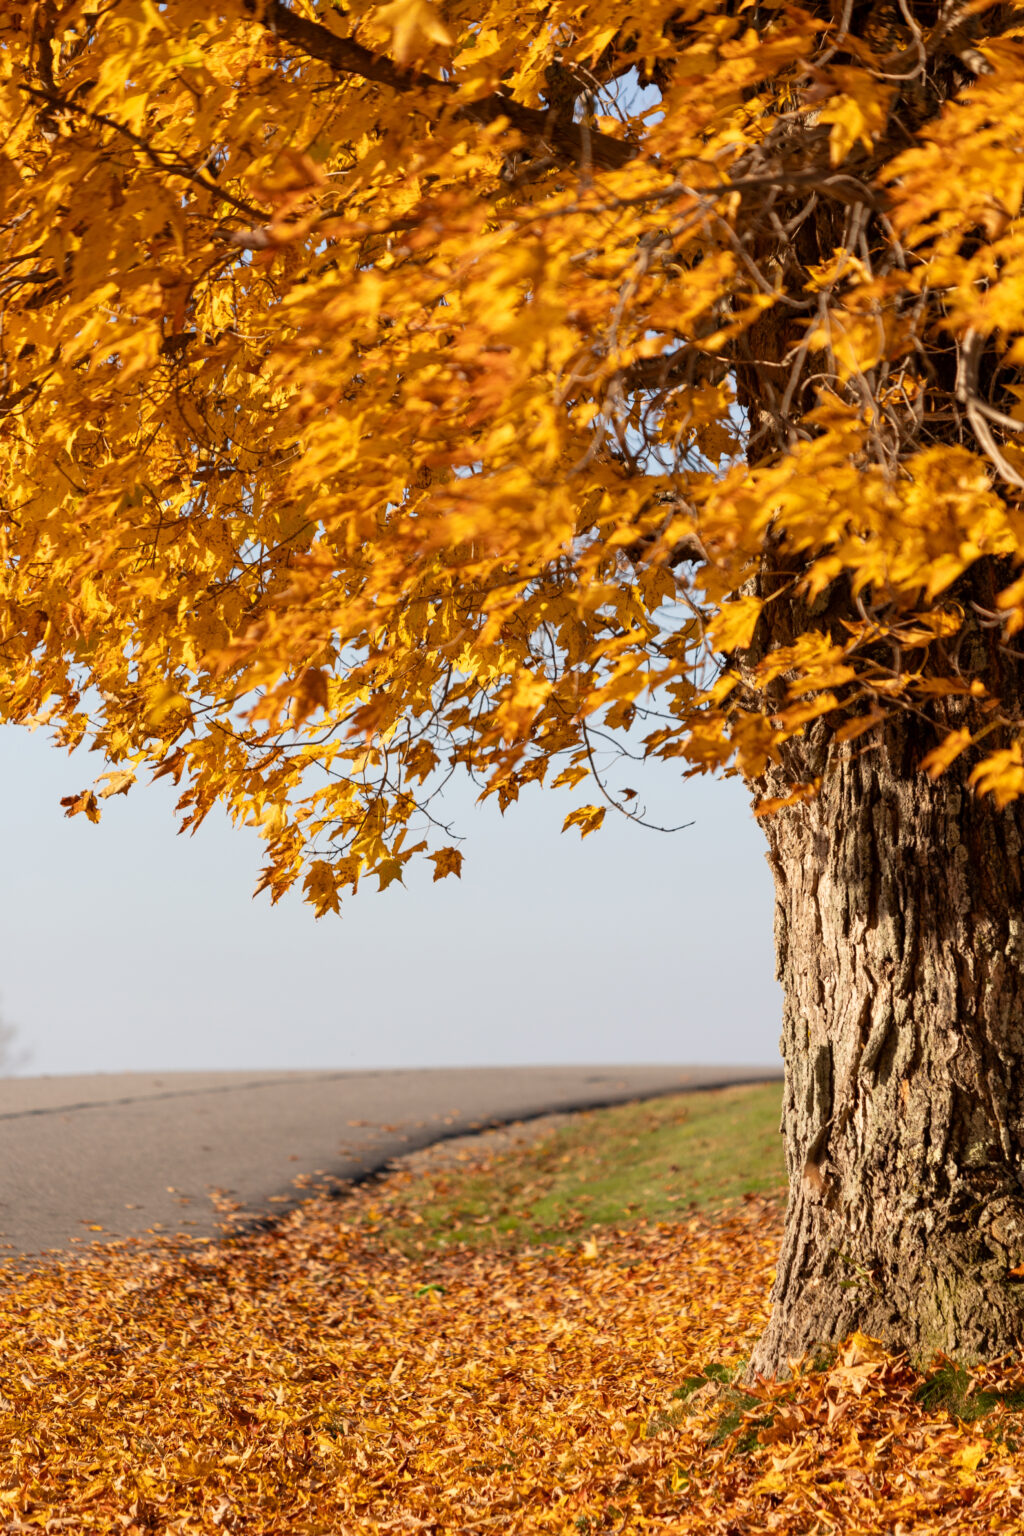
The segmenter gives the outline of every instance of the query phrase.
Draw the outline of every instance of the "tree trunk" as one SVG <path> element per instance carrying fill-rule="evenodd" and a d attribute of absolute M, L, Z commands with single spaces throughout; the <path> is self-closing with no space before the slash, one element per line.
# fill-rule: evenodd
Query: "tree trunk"
<path fill-rule="evenodd" d="M 778 972 L 785 994 L 782 1044 L 786 1073 L 783 1119 L 789 1174 L 789 1210 L 768 1325 L 751 1362 L 751 1373 L 785 1374 L 788 1361 L 858 1329 L 925 1360 L 940 1350 L 967 1359 L 1019 1349 L 1024 1333 L 1024 1234 L 1024 800 L 1001 811 L 974 795 L 954 768 L 934 784 L 915 769 L 924 747 L 910 739 L 915 728 L 896 723 L 873 749 L 860 740 L 842 749 L 813 801 L 781 810 L 765 820 L 775 881 Z M 761 790 L 785 793 L 786 774 Z"/>

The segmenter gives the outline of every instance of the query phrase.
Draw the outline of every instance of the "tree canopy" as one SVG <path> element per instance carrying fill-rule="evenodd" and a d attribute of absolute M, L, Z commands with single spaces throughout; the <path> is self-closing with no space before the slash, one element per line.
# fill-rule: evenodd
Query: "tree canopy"
<path fill-rule="evenodd" d="M 1024 9 L 1017 5 L 703 0 L 387 0 L 9 0 L 0 19 L 0 443 L 0 715 L 97 747 L 108 770 L 66 805 L 90 817 L 147 771 L 174 777 L 187 827 L 220 802 L 267 839 L 263 884 L 275 898 L 299 880 L 319 914 L 371 874 L 385 887 L 421 852 L 442 878 L 462 863 L 436 813 L 438 787 L 465 768 L 505 807 L 533 780 L 571 787 L 595 775 L 594 732 L 626 732 L 683 772 L 736 771 L 756 785 L 810 727 L 866 748 L 889 716 L 908 712 L 930 725 L 922 769 L 935 775 L 969 750 L 973 785 L 1002 804 L 1024 791 L 1024 722 L 1001 680 L 1024 622 Z M 592 803 L 566 818 L 586 836 L 607 809 L 598 775 Z M 816 793 L 817 779 L 792 776 L 759 810 Z"/>

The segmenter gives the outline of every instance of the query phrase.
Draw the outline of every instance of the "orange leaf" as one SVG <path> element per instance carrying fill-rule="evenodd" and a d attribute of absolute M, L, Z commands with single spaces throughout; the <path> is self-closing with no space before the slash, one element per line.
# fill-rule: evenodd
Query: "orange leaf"
<path fill-rule="evenodd" d="M 100 811 L 96 796 L 92 791 L 84 791 L 76 795 L 61 798 L 60 803 L 65 809 L 65 815 L 69 817 L 84 813 L 89 820 L 96 823 L 100 820 Z"/>
<path fill-rule="evenodd" d="M 562 829 L 563 833 L 573 826 L 579 827 L 581 838 L 584 838 L 601 827 L 606 813 L 606 808 L 593 805 L 587 805 L 576 809 L 566 817 Z"/>
<path fill-rule="evenodd" d="M 821 779 L 817 777 L 810 782 L 796 785 L 789 795 L 761 800 L 756 803 L 753 809 L 753 814 L 758 817 L 774 814 L 778 810 L 805 802 L 815 797 L 820 789 Z"/>
<path fill-rule="evenodd" d="M 299 677 L 292 694 L 293 700 L 291 714 L 293 725 L 298 726 L 318 708 L 326 709 L 328 705 L 328 678 L 326 673 L 317 668 L 306 668 Z"/>
<path fill-rule="evenodd" d="M 452 847 L 447 847 L 428 855 L 435 865 L 433 880 L 435 882 L 453 873 L 457 878 L 461 878 L 463 855 L 460 851 Z"/>
<path fill-rule="evenodd" d="M 921 762 L 921 768 L 933 780 L 938 778 L 945 770 L 972 742 L 971 732 L 965 727 L 948 734 L 938 746 L 925 755 Z"/>

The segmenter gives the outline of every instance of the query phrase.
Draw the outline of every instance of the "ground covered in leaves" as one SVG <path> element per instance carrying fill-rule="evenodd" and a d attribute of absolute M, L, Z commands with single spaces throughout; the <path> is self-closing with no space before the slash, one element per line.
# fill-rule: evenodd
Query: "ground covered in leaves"
<path fill-rule="evenodd" d="M 472 1160 L 467 1168 L 403 1169 L 337 1200 L 312 1199 L 273 1230 L 151 1248 L 112 1247 L 30 1275 L 6 1273 L 0 1292 L 0 1531 L 323 1533 L 508 1531 L 550 1533 L 883 1533 L 1024 1531 L 1024 1370 L 1012 1360 L 967 1373 L 939 1363 L 923 1375 L 861 1337 L 779 1386 L 740 1385 L 739 1372 L 763 1321 L 782 1214 L 778 1198 L 755 1193 L 722 1209 L 573 1233 L 564 1243 L 400 1242 L 433 1176 L 442 1205 L 458 1177 L 479 1184 L 488 1168 Z M 527 1170 L 552 1152 L 543 1144 L 500 1154 L 499 1185 L 514 1154 Z"/>

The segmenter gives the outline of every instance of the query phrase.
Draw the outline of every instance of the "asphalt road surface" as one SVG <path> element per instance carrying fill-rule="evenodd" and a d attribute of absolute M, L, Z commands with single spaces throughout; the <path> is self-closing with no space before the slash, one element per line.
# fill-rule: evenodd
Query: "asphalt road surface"
<path fill-rule="evenodd" d="M 778 1067 L 631 1067 L 434 1068 L 394 1071 L 238 1072 L 97 1075 L 0 1079 L 0 1260 L 22 1264 L 47 1251 L 150 1234 L 215 1235 L 223 1229 L 225 1200 L 235 1203 L 238 1222 L 282 1213 L 303 1198 L 294 1179 L 332 1188 L 383 1167 L 396 1157 L 442 1139 L 545 1113 L 592 1107 L 684 1090 L 779 1078 Z"/>

